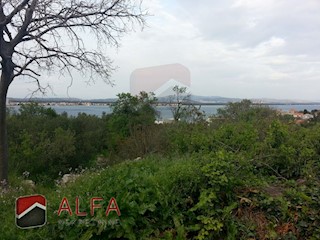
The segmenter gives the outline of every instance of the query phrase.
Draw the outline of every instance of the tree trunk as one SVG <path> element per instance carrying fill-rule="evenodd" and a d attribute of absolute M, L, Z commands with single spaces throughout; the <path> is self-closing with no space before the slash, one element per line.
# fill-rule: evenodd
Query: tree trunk
<path fill-rule="evenodd" d="M 8 184 L 8 144 L 7 135 L 6 116 L 6 101 L 7 93 L 10 81 L 10 77 L 5 75 L 5 71 L 2 71 L 0 83 L 0 175 L 1 187 L 6 188 Z"/>

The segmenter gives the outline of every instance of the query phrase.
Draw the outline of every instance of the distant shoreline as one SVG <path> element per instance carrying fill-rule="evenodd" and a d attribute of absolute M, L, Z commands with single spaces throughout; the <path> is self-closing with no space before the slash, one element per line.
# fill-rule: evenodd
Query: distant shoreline
<path fill-rule="evenodd" d="M 25 98 L 12 98 L 8 97 L 7 100 L 7 105 L 12 106 L 33 102 L 38 103 L 45 106 L 55 106 L 53 105 L 62 106 L 109 106 L 116 102 L 118 98 L 92 99 L 64 98 L 31 98 L 33 99 Z M 226 105 L 231 102 L 239 102 L 244 99 L 236 98 L 212 97 L 208 97 L 196 96 L 192 95 L 189 101 L 184 103 L 185 105 L 218 106 L 222 106 Z M 287 105 L 320 105 L 320 101 L 295 100 L 285 99 L 267 99 L 262 98 L 260 99 L 248 99 L 255 105 L 267 105 L 272 106 Z M 160 97 L 156 103 L 156 106 L 165 106 L 177 104 L 176 102 L 171 102 L 169 97 Z"/>
<path fill-rule="evenodd" d="M 110 105 L 94 105 L 96 104 L 90 105 L 62 105 L 58 104 L 48 105 L 40 103 L 40 105 L 54 109 L 59 115 L 65 112 L 70 116 L 76 116 L 81 113 L 92 115 L 101 116 L 104 114 L 112 114 L 112 109 Z M 294 103 L 290 104 L 261 104 L 265 106 L 270 106 L 270 107 L 284 112 L 288 112 L 292 109 L 299 111 L 304 111 L 304 109 L 311 111 L 315 109 L 320 109 L 320 103 L 317 104 L 315 103 L 308 104 L 304 103 L 298 104 Z M 217 113 L 218 108 L 223 108 L 227 104 L 216 103 L 212 103 L 209 105 L 201 104 L 195 105 L 197 106 L 202 105 L 200 110 L 204 112 L 207 116 L 211 116 Z M 172 114 L 170 106 L 166 105 L 158 105 L 156 107 L 160 114 L 159 119 L 172 119 Z M 20 106 L 18 105 L 9 105 L 6 107 L 13 109 L 14 111 L 18 111 Z"/>
<path fill-rule="evenodd" d="M 108 106 L 112 105 L 115 101 L 100 101 L 102 102 L 96 101 L 36 101 L 32 100 L 16 101 L 12 100 L 7 103 L 7 106 L 18 106 L 20 105 L 34 102 L 44 106 Z M 269 102 L 271 103 L 265 102 L 260 103 L 258 102 L 253 102 L 252 105 L 274 106 L 287 105 L 287 106 L 294 105 L 320 105 L 320 102 Z M 198 102 L 192 101 L 190 102 L 184 102 L 183 105 L 209 106 L 224 106 L 231 102 Z M 159 101 L 154 104 L 157 106 L 168 106 L 177 104 L 177 102 L 163 102 Z M 233 102 L 233 103 L 238 101 L 230 101 Z"/>

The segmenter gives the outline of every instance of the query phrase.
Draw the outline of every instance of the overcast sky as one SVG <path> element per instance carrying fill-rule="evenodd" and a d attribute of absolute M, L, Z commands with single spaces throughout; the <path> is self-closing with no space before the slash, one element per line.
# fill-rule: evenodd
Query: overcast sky
<path fill-rule="evenodd" d="M 130 75 L 135 69 L 166 64 L 179 63 L 187 67 L 191 73 L 191 91 L 193 95 L 234 97 L 243 98 L 268 98 L 287 99 L 320 100 L 320 0 L 198 0 L 144 0 L 144 6 L 152 16 L 147 18 L 148 26 L 141 32 L 137 30 L 121 39 L 121 47 L 117 50 L 110 50 L 110 56 L 118 68 L 111 78 L 115 84 L 114 88 L 100 80 L 88 85 L 84 77 L 74 72 L 74 83 L 69 90 L 69 97 L 86 98 L 106 98 L 115 97 L 118 92 L 129 92 L 130 86 Z M 53 74 L 49 75 L 42 73 L 41 81 L 45 84 L 50 83 L 54 93 L 48 92 L 47 96 L 67 97 L 67 87 L 70 83 L 70 78 Z M 21 78 L 13 83 L 9 91 L 9 97 L 27 97 L 36 86 Z"/>

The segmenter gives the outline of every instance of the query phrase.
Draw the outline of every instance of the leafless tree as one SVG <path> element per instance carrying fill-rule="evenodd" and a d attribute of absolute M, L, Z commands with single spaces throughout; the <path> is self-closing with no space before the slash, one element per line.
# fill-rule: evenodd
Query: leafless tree
<path fill-rule="evenodd" d="M 13 80 L 22 76 L 30 78 L 37 83 L 37 90 L 44 92 L 45 88 L 41 83 L 40 73 L 44 71 L 54 71 L 58 70 L 62 73 L 70 73 L 74 70 L 89 74 L 90 79 L 100 77 L 110 84 L 110 75 L 113 69 L 111 60 L 107 57 L 105 47 L 109 46 L 118 47 L 121 35 L 133 30 L 136 25 L 144 26 L 146 14 L 141 7 L 141 0 L 0 0 L 0 53 L 1 67 L 0 94 L 0 180 L 4 185 L 8 180 L 8 148 L 6 126 L 6 100 L 8 89 Z M 97 42 L 97 47 L 91 46 L 94 38 Z M 87 36 L 91 38 L 91 43 L 87 40 Z"/>

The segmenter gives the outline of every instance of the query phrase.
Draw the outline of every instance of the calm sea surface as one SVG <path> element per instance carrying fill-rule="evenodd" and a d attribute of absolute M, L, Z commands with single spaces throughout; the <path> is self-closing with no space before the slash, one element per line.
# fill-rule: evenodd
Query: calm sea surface
<path fill-rule="evenodd" d="M 86 106 L 80 105 L 78 106 L 49 106 L 52 108 L 59 114 L 66 112 L 70 116 L 76 116 L 80 113 L 85 113 L 87 114 L 100 116 L 104 113 L 108 114 L 112 113 L 112 109 L 108 106 Z M 269 107 L 276 109 L 280 109 L 284 111 L 289 111 L 290 109 L 294 109 L 300 111 L 306 109 L 310 111 L 314 109 L 320 109 L 320 105 L 273 105 Z M 160 114 L 159 120 L 164 119 L 172 119 L 172 114 L 169 106 L 158 106 L 157 109 Z M 207 116 L 209 116 L 217 113 L 217 108 L 223 108 L 225 105 L 211 105 L 207 106 L 201 106 L 201 110 L 204 111 Z M 15 110 L 19 109 L 18 105 L 13 107 L 9 107 Z"/>

